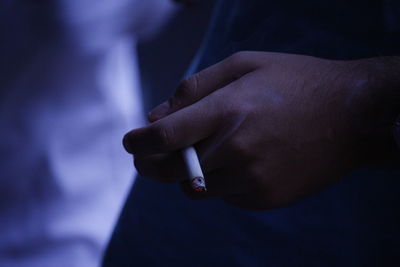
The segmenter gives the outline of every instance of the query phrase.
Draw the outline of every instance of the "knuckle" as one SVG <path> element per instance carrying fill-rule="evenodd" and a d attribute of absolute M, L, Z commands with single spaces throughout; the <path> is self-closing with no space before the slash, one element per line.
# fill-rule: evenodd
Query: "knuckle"
<path fill-rule="evenodd" d="M 250 153 L 249 154 L 250 149 L 246 142 L 242 139 L 245 139 L 238 136 L 233 136 L 235 137 L 232 137 L 229 143 L 230 148 L 232 155 L 235 155 L 243 160 L 247 159 L 248 158 Z"/>
<path fill-rule="evenodd" d="M 232 120 L 236 122 L 244 119 L 251 111 L 251 105 L 248 104 L 244 102 L 239 102 L 238 103 L 236 99 L 230 99 L 225 98 L 220 101 L 220 106 L 223 107 L 224 113 L 223 115 L 228 119 Z"/>
<path fill-rule="evenodd" d="M 173 143 L 173 139 L 174 133 L 173 127 L 169 125 L 160 125 L 154 128 L 154 133 L 157 146 L 161 148 L 161 150 L 168 150 L 172 147 Z"/>
<path fill-rule="evenodd" d="M 198 94 L 199 79 L 198 74 L 195 74 L 183 80 L 178 87 L 174 95 L 175 101 L 179 101 L 183 99 L 191 99 L 195 98 Z"/>
<path fill-rule="evenodd" d="M 235 120 L 235 121 L 244 115 L 244 113 L 241 106 L 239 105 L 231 104 L 233 105 L 227 105 L 226 110 L 226 116 L 230 119 Z"/>
<path fill-rule="evenodd" d="M 229 57 L 228 60 L 230 63 L 231 64 L 235 65 L 235 66 L 243 64 L 250 54 L 250 52 L 246 51 L 238 51 L 240 52 L 236 52 Z"/>

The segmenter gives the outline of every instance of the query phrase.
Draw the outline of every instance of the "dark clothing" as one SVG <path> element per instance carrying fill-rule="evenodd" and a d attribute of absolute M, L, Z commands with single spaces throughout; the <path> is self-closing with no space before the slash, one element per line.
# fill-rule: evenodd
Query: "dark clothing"
<path fill-rule="evenodd" d="M 270 211 L 256 212 L 245 211 L 225 205 L 221 200 L 209 200 L 197 202 L 187 200 L 176 185 L 165 185 L 142 178 L 138 178 L 124 209 L 105 257 L 105 266 L 400 266 L 400 193 L 400 169 L 369 169 L 356 172 L 326 190 L 289 207 Z M 400 51 L 400 4 L 395 1 L 372 1 L 350 0 L 321 1 L 313 0 L 296 1 L 286 0 L 275 1 L 257 0 L 226 0 L 218 2 L 216 16 L 197 61 L 197 70 L 218 62 L 236 51 L 253 50 L 304 54 L 333 59 L 351 59 L 385 55 L 398 55 Z"/>

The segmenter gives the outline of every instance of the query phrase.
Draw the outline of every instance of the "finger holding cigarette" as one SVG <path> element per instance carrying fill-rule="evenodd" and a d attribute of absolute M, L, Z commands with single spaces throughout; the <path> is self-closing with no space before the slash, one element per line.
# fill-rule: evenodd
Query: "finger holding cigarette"
<path fill-rule="evenodd" d="M 207 187 L 204 175 L 204 171 L 210 171 L 218 167 L 218 164 L 210 164 L 213 166 L 200 166 L 199 159 L 193 144 L 202 151 L 209 150 L 208 147 L 201 144 L 199 142 L 205 141 L 216 133 L 220 128 L 226 118 L 219 112 L 221 105 L 216 105 L 212 99 L 202 99 L 196 102 L 194 98 L 193 102 L 185 101 L 186 105 L 177 110 L 173 110 L 174 101 L 168 101 L 160 105 L 155 112 L 154 109 L 149 115 L 149 120 L 151 124 L 142 128 L 133 130 L 125 135 L 124 140 L 124 147 L 130 153 L 135 155 L 135 166 L 141 175 L 147 177 L 164 182 L 179 182 L 186 178 L 190 183 L 192 193 L 203 192 L 207 192 L 207 196 L 217 195 L 214 185 L 210 192 Z M 232 76 L 224 77 L 222 81 L 210 81 L 199 85 L 203 90 L 207 88 L 217 88 L 232 80 Z M 183 82 L 179 87 L 177 91 L 177 95 L 185 95 L 187 82 Z M 209 75 L 213 70 L 205 70 L 203 75 Z M 161 110 L 170 110 L 163 114 Z M 185 171 L 184 176 L 182 175 L 181 171 Z M 230 187 L 225 185 L 224 190 Z M 180 153 L 180 159 L 176 156 Z M 182 166 L 182 157 L 184 165 Z"/>
<path fill-rule="evenodd" d="M 135 166 L 142 176 L 165 182 L 179 182 L 186 179 L 182 184 L 184 192 L 192 199 L 202 199 L 214 197 L 222 197 L 233 194 L 239 194 L 247 191 L 247 186 L 242 184 L 236 177 L 238 164 L 232 168 L 226 165 L 231 159 L 237 157 L 230 154 L 230 142 L 226 142 L 234 131 L 239 127 L 244 117 L 239 109 L 232 109 L 232 105 L 220 91 L 230 91 L 222 88 L 228 84 L 234 87 L 240 87 L 240 83 L 236 83 L 235 80 L 250 71 L 247 64 L 231 64 L 229 60 L 217 64 L 186 79 L 180 84 L 175 94 L 170 99 L 151 111 L 148 117 L 151 124 L 142 128 L 131 131 L 124 137 L 124 145 L 127 151 L 135 156 Z M 202 159 L 201 167 L 196 150 L 191 146 L 195 145 Z M 207 175 L 207 185 L 203 175 Z"/>

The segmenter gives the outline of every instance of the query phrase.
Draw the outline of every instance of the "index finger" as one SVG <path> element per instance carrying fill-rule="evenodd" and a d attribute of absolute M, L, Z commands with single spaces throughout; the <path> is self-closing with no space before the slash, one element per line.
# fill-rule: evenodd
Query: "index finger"
<path fill-rule="evenodd" d="M 244 75 L 254 70 L 259 66 L 257 53 L 252 52 L 242 51 L 236 53 L 225 59 L 183 80 L 169 100 L 157 106 L 149 113 L 148 117 L 149 121 L 153 122 L 196 102 L 200 100 L 213 92 L 222 88 L 237 80 Z"/>
<path fill-rule="evenodd" d="M 149 155 L 174 151 L 192 145 L 209 136 L 217 130 L 222 119 L 221 104 L 215 94 L 211 94 L 202 100 L 180 110 L 145 127 L 134 130 L 126 134 L 123 141 L 125 149 L 130 153 L 138 155 Z"/>

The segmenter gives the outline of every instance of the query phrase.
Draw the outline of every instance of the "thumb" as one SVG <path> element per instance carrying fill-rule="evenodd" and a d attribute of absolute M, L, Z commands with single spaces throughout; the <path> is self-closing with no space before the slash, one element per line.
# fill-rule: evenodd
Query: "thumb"
<path fill-rule="evenodd" d="M 238 52 L 220 62 L 205 69 L 185 79 L 181 82 L 173 95 L 165 102 L 156 107 L 151 111 L 149 113 L 148 118 L 150 122 L 156 121 L 176 111 L 196 102 L 215 91 L 238 79 L 247 73 L 252 71 L 257 68 L 252 59 L 254 58 L 254 53 L 250 52 Z"/>

